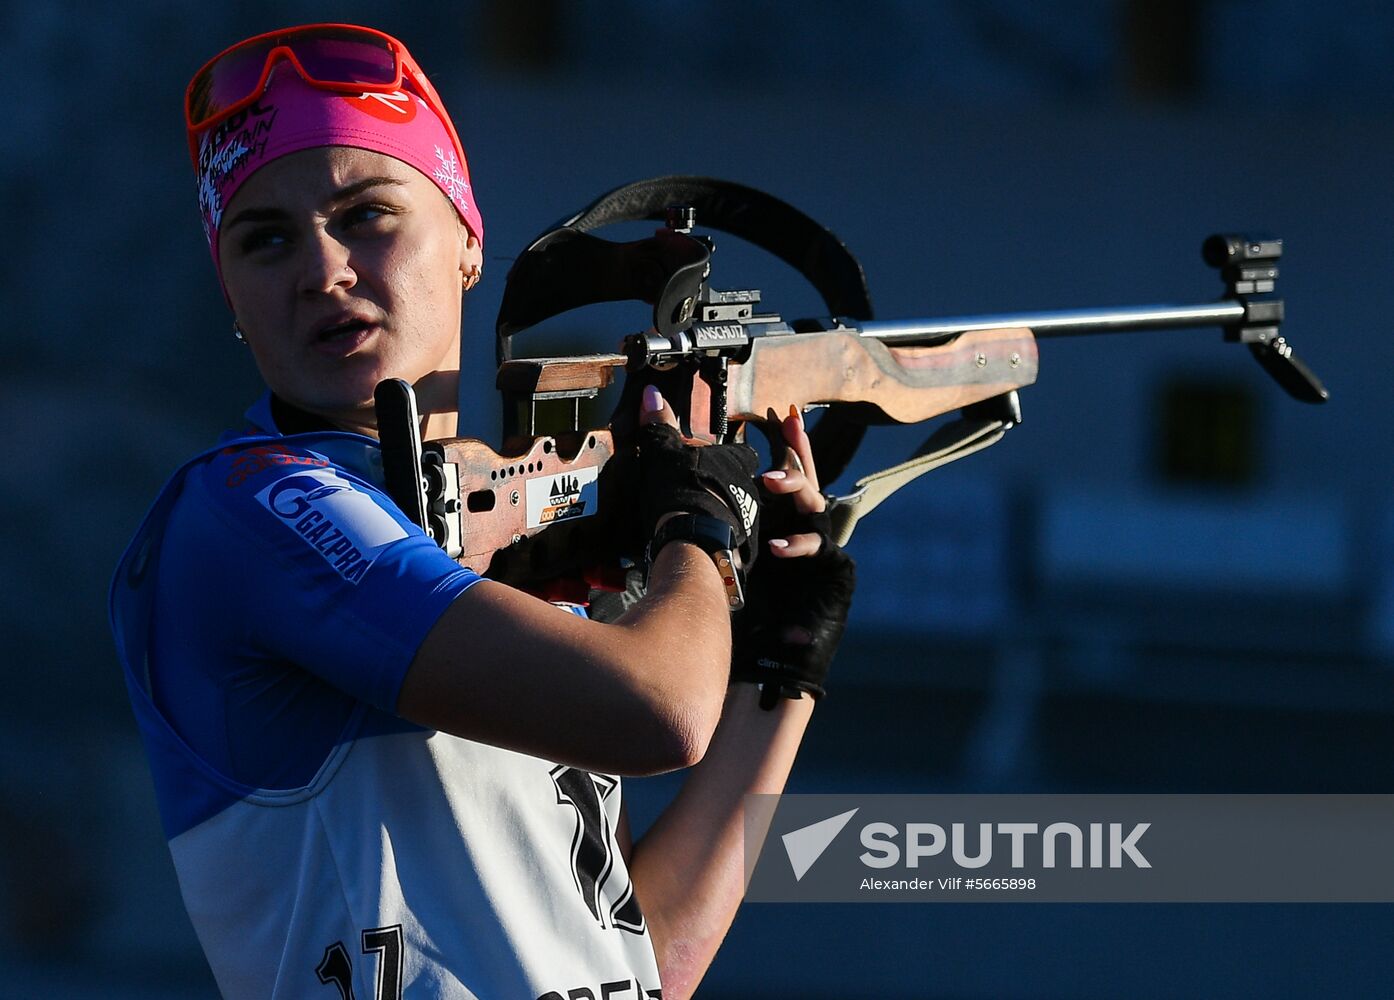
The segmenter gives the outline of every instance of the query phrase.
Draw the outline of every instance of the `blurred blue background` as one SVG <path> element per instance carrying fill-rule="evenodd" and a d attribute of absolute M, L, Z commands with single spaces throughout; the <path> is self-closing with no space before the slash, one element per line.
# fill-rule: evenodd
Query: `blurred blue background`
<path fill-rule="evenodd" d="M 1043 342 L 1039 384 L 1022 392 L 1025 422 L 999 446 L 920 481 L 868 521 L 852 544 L 863 579 L 847 640 L 792 782 L 793 791 L 1015 791 L 1394 792 L 1394 504 L 1385 413 L 1391 312 L 1388 178 L 1394 174 L 1394 15 L 1386 5 L 1285 0 L 970 0 L 781 3 L 500 0 L 448 4 L 133 2 L 124 6 L 72 1 L 3 8 L 0 55 L 10 96 L 0 190 L 11 234 L 0 283 L 6 314 L 1 408 L 19 446 L 0 474 L 6 537 L 0 558 L 7 688 L 0 721 L 0 996 L 205 997 L 215 992 L 181 905 L 104 619 L 109 570 L 165 475 L 234 420 L 259 389 L 248 355 L 233 339 L 199 226 L 179 107 L 186 78 L 216 50 L 252 32 L 325 19 L 371 23 L 401 37 L 435 79 L 459 126 L 488 228 L 486 279 L 467 311 L 467 433 L 497 439 L 491 326 L 510 257 L 549 223 L 623 181 L 675 171 L 723 176 L 772 191 L 831 227 L 861 256 L 881 318 L 1211 299 L 1221 288 L 1197 250 L 1210 231 L 1260 229 L 1286 239 L 1280 282 L 1292 342 L 1333 393 L 1323 409 L 1293 403 L 1216 330 Z M 751 906 L 742 911 L 702 993 L 712 997 L 1088 997 L 1388 995 L 1394 906 L 938 906 Z M 766 303 L 789 317 L 819 312 L 816 300 L 790 273 L 721 240 L 716 284 L 766 289 Z M 877 431 L 845 482 L 908 453 L 924 428 Z M 673 779 L 632 783 L 630 808 L 641 826 L 661 808 Z M 595 333 L 604 349 L 643 324 Z"/>

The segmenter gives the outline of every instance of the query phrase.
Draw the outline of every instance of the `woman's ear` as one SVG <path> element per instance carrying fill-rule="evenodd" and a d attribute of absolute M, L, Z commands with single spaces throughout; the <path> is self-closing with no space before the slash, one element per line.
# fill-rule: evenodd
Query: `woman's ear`
<path fill-rule="evenodd" d="M 471 234 L 462 225 L 460 230 L 462 239 L 461 246 L 461 260 L 460 267 L 462 275 L 462 283 L 465 290 L 469 291 L 478 283 L 482 276 L 482 246 L 477 238 Z"/>

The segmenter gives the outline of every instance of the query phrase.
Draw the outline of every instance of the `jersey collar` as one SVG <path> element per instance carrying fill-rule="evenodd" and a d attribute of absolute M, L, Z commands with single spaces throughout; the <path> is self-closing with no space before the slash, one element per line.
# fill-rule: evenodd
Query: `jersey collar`
<path fill-rule="evenodd" d="M 268 390 L 243 415 L 255 431 L 280 436 L 287 436 L 309 433 L 356 433 L 343 431 L 322 417 L 308 412 L 295 406 Z"/>

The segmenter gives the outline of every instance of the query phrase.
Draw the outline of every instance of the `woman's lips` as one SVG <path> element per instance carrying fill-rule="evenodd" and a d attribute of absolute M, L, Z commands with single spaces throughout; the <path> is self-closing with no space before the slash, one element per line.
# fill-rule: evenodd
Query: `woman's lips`
<path fill-rule="evenodd" d="M 322 354 L 331 357 L 346 357 L 360 350 L 380 329 L 377 325 L 364 321 L 352 321 L 331 327 L 317 334 L 313 343 L 314 348 Z"/>

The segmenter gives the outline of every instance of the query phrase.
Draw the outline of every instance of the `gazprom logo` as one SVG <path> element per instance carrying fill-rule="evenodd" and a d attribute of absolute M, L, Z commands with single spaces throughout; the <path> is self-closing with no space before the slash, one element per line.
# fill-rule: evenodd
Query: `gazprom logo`
<path fill-rule="evenodd" d="M 367 493 L 360 490 L 329 467 L 299 473 L 277 480 L 256 495 L 257 500 L 321 556 L 338 575 L 348 582 L 357 584 L 384 548 L 407 535 L 407 531 Z"/>
<path fill-rule="evenodd" d="M 314 501 L 321 500 L 335 493 L 351 489 L 349 483 L 335 484 L 320 484 L 310 476 L 293 476 L 272 486 L 268 492 L 267 505 L 275 513 L 288 520 L 297 519 L 309 509 Z"/>

